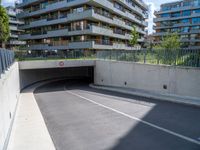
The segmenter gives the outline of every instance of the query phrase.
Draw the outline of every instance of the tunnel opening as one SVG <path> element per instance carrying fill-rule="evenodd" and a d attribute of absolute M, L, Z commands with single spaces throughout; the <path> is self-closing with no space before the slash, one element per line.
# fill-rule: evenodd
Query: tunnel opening
<path fill-rule="evenodd" d="M 55 79 L 68 80 L 68 81 L 70 80 L 76 82 L 81 82 L 85 84 L 89 84 L 94 82 L 94 67 L 90 67 L 92 66 L 88 67 L 76 67 L 62 68 L 58 68 L 40 69 L 32 69 L 20 70 L 20 83 L 21 89 L 23 89 L 35 83 L 43 81 Z"/>

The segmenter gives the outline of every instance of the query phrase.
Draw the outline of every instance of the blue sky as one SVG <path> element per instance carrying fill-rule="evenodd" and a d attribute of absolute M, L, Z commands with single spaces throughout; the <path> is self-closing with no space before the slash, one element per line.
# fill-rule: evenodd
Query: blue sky
<path fill-rule="evenodd" d="M 152 27 L 153 25 L 153 13 L 154 11 L 159 9 L 159 7 L 164 1 L 164 3 L 176 1 L 178 0 L 144 0 L 144 2 L 148 4 L 149 5 L 150 5 L 151 10 L 150 8 L 149 22 L 148 20 L 149 24 L 149 28 L 148 26 L 149 33 L 152 33 L 153 31 Z M 13 5 L 15 0 L 2 0 L 3 5 L 6 6 Z"/>

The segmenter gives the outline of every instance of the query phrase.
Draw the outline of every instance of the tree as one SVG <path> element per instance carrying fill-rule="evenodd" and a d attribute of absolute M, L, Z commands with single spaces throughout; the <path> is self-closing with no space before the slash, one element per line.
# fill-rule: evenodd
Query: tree
<path fill-rule="evenodd" d="M 177 33 L 170 33 L 172 34 L 168 34 L 164 37 L 163 38 L 162 42 L 161 43 L 161 47 L 165 49 L 180 49 L 181 44 L 180 43 L 180 39 Z"/>
<path fill-rule="evenodd" d="M 9 27 L 9 18 L 7 14 L 6 9 L 2 6 L 0 5 L 0 43 L 3 48 L 3 43 L 7 41 L 9 37 L 10 32 Z M 0 4 L 1 3 L 1 0 L 0 0 Z"/>
<path fill-rule="evenodd" d="M 176 64 L 178 56 L 178 53 L 180 49 L 180 45 L 181 46 L 179 37 L 177 33 L 170 33 L 172 34 L 167 34 L 161 41 L 161 43 L 155 46 L 154 47 L 155 50 L 157 54 L 157 59 L 163 63 L 164 64 L 168 64 L 173 65 L 171 64 Z"/>
<path fill-rule="evenodd" d="M 136 45 L 138 41 L 139 35 L 137 31 L 135 26 L 132 27 L 131 36 L 130 43 L 133 47 L 134 46 Z"/>

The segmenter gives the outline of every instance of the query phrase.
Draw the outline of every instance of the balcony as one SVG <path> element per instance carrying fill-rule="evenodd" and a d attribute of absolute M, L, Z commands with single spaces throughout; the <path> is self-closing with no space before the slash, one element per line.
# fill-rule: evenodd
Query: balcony
<path fill-rule="evenodd" d="M 18 35 L 16 34 L 10 33 L 10 38 L 18 38 Z"/>
<path fill-rule="evenodd" d="M 64 36 L 68 35 L 68 29 L 56 29 L 58 30 L 53 30 L 45 32 L 36 32 L 32 34 L 27 34 L 19 35 L 19 39 L 21 40 L 34 39 L 41 39 L 45 38 L 54 37 Z"/>
<path fill-rule="evenodd" d="M 60 41 L 52 42 L 47 44 L 43 43 L 39 43 L 31 44 L 29 48 L 31 50 L 58 50 L 75 49 L 101 49 L 118 50 L 131 50 L 134 48 L 124 43 L 112 43 L 111 41 L 107 40 L 87 40 L 85 41 L 75 41 L 71 42 L 65 41 Z"/>
<path fill-rule="evenodd" d="M 31 22 L 32 23 L 28 24 L 18 27 L 21 29 L 26 29 L 30 28 L 43 26 L 56 24 L 61 23 L 67 22 L 70 21 L 80 20 L 84 18 L 92 17 L 92 9 L 88 10 L 83 11 L 85 12 L 77 13 L 73 13 L 66 15 L 64 15 L 52 18 L 39 20 Z"/>
<path fill-rule="evenodd" d="M 72 21 L 76 20 L 80 20 L 84 18 L 91 18 L 101 20 L 110 24 L 116 25 L 116 26 L 124 28 L 128 30 L 131 30 L 132 28 L 131 26 L 127 25 L 126 24 L 124 21 L 117 18 L 113 18 L 97 11 L 96 9 L 89 9 L 79 13 L 73 13 L 66 15 L 64 16 L 66 17 L 62 17 L 50 19 L 45 19 L 34 21 L 29 24 L 26 24 L 22 26 L 20 26 L 20 29 L 26 29 L 36 27 L 50 25 L 56 24 L 64 22 Z M 138 20 L 135 18 L 138 24 L 142 24 L 143 23 L 142 22 Z M 147 34 L 140 30 L 139 31 L 140 33 L 145 34 Z M 144 23 L 143 24 L 146 26 L 146 22 Z M 133 14 L 132 17 L 134 17 Z"/>
<path fill-rule="evenodd" d="M 132 10 L 136 13 L 140 15 L 145 18 L 146 17 L 145 14 L 144 14 L 142 9 L 138 7 L 134 6 L 130 3 L 129 3 L 124 0 L 117 0 L 122 3 L 127 7 Z M 147 10 L 148 8 L 149 7 L 144 4 L 146 3 L 140 3 L 138 0 L 137 3 L 138 1 L 140 5 L 141 4 L 142 7 Z"/>
<path fill-rule="evenodd" d="M 17 26 L 9 26 L 10 30 L 13 31 L 11 30 L 15 31 L 19 31 L 18 30 Z"/>
<path fill-rule="evenodd" d="M 93 42 L 91 41 L 77 41 L 73 42 L 70 42 L 69 45 L 69 49 L 91 49 L 93 46 Z"/>
<path fill-rule="evenodd" d="M 113 48 L 113 43 L 107 40 L 96 40 L 92 42 L 94 50 L 95 49 L 103 49 L 107 50 L 108 49 L 112 50 Z"/>
<path fill-rule="evenodd" d="M 126 11 L 125 14 L 127 17 L 132 19 L 132 21 L 137 22 L 135 23 L 141 24 L 141 21 L 138 19 L 132 14 Z"/>
<path fill-rule="evenodd" d="M 15 45 L 25 45 L 27 43 L 24 41 L 12 40 L 8 42 L 10 43 L 8 44 Z"/>
<path fill-rule="evenodd" d="M 16 24 L 25 24 L 23 22 L 16 19 L 9 19 L 9 23 Z"/>
<path fill-rule="evenodd" d="M 131 39 L 131 34 L 125 33 L 126 40 L 127 39 Z"/>
<path fill-rule="evenodd" d="M 138 42 L 144 42 L 145 39 L 143 37 L 139 39 L 138 38 Z"/>
<path fill-rule="evenodd" d="M 16 4 L 17 9 L 18 8 L 21 8 L 25 6 L 33 3 L 39 1 L 37 0 L 28 0 L 27 2 L 23 2 Z"/>
<path fill-rule="evenodd" d="M 30 44 L 30 45 L 29 49 L 32 50 L 61 50 L 68 49 L 68 41 L 62 40 L 60 41 L 52 41 L 49 43 L 36 43 Z"/>
<path fill-rule="evenodd" d="M 114 17 L 113 20 L 113 22 L 116 22 L 114 23 L 122 26 L 125 26 L 126 25 L 124 21 Z"/>
<path fill-rule="evenodd" d="M 113 11 L 119 15 L 120 15 L 133 21 L 139 23 L 137 24 L 141 24 L 141 21 L 138 19 L 132 14 L 126 11 L 122 11 L 114 7 L 113 3 L 110 2 L 106 0 L 100 0 L 102 1 L 96 0 L 92 0 L 95 2 L 100 4 L 105 7 L 111 9 L 109 10 Z M 143 23 L 142 25 L 144 25 Z"/>
<path fill-rule="evenodd" d="M 92 25 L 91 28 L 91 32 L 97 34 L 109 36 L 113 36 L 113 30 L 112 29 L 100 26 Z"/>
<path fill-rule="evenodd" d="M 153 33 L 153 36 L 162 36 L 167 35 L 167 32 L 156 32 L 158 33 Z"/>
<path fill-rule="evenodd" d="M 175 17 L 164 17 L 154 18 L 153 21 L 155 22 L 159 22 L 169 20 L 173 20 L 184 19 L 189 18 L 200 17 L 200 13 L 194 13 L 188 16 L 180 16 L 182 15 Z"/>
<path fill-rule="evenodd" d="M 126 44 L 117 43 L 113 43 L 113 49 L 116 50 L 125 50 L 126 48 Z"/>
<path fill-rule="evenodd" d="M 159 15 L 164 13 L 168 13 L 180 11 L 189 10 L 193 9 L 197 9 L 200 7 L 198 6 L 182 6 L 184 7 L 180 7 L 174 8 L 170 10 L 165 10 L 155 11 L 155 15 Z"/>
<path fill-rule="evenodd" d="M 86 2 L 90 0 L 82 0 L 67 2 L 67 0 L 62 0 L 64 1 L 61 1 L 47 5 L 45 8 L 40 8 L 39 10 L 33 11 L 28 11 L 22 12 L 18 14 L 17 15 L 18 18 L 30 17 L 35 15 L 39 15 L 46 12 L 49 12 L 57 10 L 64 8 L 69 8 L 75 5 L 78 5 Z"/>

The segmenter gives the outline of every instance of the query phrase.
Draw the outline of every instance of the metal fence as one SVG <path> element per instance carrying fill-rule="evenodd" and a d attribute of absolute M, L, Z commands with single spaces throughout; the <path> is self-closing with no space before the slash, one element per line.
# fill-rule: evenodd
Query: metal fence
<path fill-rule="evenodd" d="M 145 50 L 129 51 L 98 51 L 97 54 L 97 59 L 110 60 L 125 61 L 138 62 L 148 64 L 161 64 L 177 66 L 185 66 L 196 67 L 200 67 L 200 49 L 173 49 L 169 50 L 159 49 L 151 50 L 143 49 Z"/>
<path fill-rule="evenodd" d="M 15 52 L 15 56 L 18 61 L 24 61 L 41 60 L 49 60 L 66 59 L 96 59 L 96 51 L 88 50 L 58 50 L 53 50 L 51 51 L 21 51 Z"/>
<path fill-rule="evenodd" d="M 159 49 L 150 50 L 146 49 L 141 49 L 143 50 L 133 50 L 129 51 L 125 50 L 95 50 L 97 51 L 89 50 L 77 50 L 47 51 L 22 51 L 15 53 L 16 57 L 19 61 L 28 60 L 38 60 L 69 59 L 89 59 L 106 60 L 127 61 L 143 63 L 150 64 L 163 64 L 177 66 L 185 66 L 196 67 L 200 67 L 200 49 L 173 49 L 169 50 Z"/>
<path fill-rule="evenodd" d="M 13 63 L 15 59 L 14 58 L 14 52 L 9 50 L 1 49 L 0 50 L 0 75 L 6 71 Z"/>

